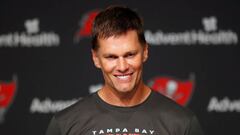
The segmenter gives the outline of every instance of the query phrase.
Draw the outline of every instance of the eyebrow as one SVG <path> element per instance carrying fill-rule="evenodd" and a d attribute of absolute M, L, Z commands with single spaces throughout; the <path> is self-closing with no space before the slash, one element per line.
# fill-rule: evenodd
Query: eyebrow
<path fill-rule="evenodd" d="M 123 54 L 123 56 L 129 54 L 133 53 L 133 54 L 138 52 L 138 50 L 132 50 L 130 51 L 129 51 Z M 105 53 L 107 54 L 103 54 L 103 57 L 115 56 L 119 56 L 118 55 L 111 53 Z"/>

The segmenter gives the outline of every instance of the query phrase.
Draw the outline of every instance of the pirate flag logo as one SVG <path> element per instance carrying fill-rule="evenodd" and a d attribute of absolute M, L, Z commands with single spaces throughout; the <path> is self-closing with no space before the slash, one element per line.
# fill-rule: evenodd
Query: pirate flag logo
<path fill-rule="evenodd" d="M 80 27 L 75 34 L 74 39 L 75 42 L 79 42 L 79 40 L 85 37 L 89 37 L 91 36 L 92 26 L 93 22 L 95 18 L 99 12 L 98 10 L 94 10 L 92 11 L 91 11 L 83 15 L 83 17 L 80 22 Z"/>
<path fill-rule="evenodd" d="M 194 77 L 192 74 L 189 79 L 190 80 L 180 80 L 175 78 L 163 76 L 161 77 L 156 77 L 150 81 L 149 80 L 149 85 L 152 89 L 153 90 L 158 92 L 168 97 L 173 100 L 179 104 L 183 106 L 186 106 L 189 101 L 191 97 L 193 92 L 194 82 Z"/>
<path fill-rule="evenodd" d="M 4 122 L 4 116 L 11 104 L 14 98 L 16 92 L 17 84 L 17 80 L 16 76 L 13 76 L 13 79 L 10 81 L 4 81 L 0 80 L 0 124 Z"/>

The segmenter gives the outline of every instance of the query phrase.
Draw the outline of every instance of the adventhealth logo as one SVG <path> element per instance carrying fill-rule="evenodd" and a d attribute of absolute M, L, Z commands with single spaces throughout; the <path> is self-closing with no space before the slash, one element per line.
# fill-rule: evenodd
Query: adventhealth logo
<path fill-rule="evenodd" d="M 231 30 L 218 30 L 217 23 L 218 19 L 214 16 L 210 16 L 212 17 L 206 17 L 202 18 L 202 24 L 204 29 L 202 30 L 188 30 L 184 32 L 178 32 L 180 33 L 174 32 L 166 33 L 160 30 L 154 33 L 149 30 L 145 30 L 145 35 L 147 42 L 151 44 L 152 45 L 197 45 L 234 45 L 238 44 L 238 37 L 237 33 Z"/>
<path fill-rule="evenodd" d="M 212 97 L 210 100 L 207 110 L 209 111 L 207 112 L 238 112 L 239 114 L 240 110 L 240 99 L 234 100 L 229 99 L 229 97 L 225 97 L 222 99 L 220 99 L 216 97 Z"/>
<path fill-rule="evenodd" d="M 54 32 L 45 32 L 40 31 L 40 29 L 39 24 L 40 26 L 40 20 L 37 18 L 32 19 L 26 20 L 24 24 L 26 31 L 20 32 L 14 32 L 2 35 L 0 35 L 0 47 L 52 47 L 59 46 L 60 42 L 60 38 L 59 35 Z"/>

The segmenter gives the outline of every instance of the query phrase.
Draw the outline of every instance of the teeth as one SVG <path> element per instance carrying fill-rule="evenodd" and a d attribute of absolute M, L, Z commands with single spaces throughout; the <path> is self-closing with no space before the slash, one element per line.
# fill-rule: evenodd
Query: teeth
<path fill-rule="evenodd" d="M 128 75 L 125 75 L 121 76 L 116 76 L 120 79 L 126 79 L 130 76 Z"/>

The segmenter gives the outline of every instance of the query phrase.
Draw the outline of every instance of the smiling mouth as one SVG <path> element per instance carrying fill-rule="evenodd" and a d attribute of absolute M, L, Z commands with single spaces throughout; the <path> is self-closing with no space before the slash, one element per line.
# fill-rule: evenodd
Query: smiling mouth
<path fill-rule="evenodd" d="M 131 74 L 118 75 L 113 75 L 120 80 L 125 81 L 126 81 L 130 80 L 133 73 L 129 73 Z"/>

